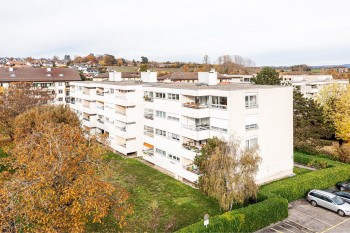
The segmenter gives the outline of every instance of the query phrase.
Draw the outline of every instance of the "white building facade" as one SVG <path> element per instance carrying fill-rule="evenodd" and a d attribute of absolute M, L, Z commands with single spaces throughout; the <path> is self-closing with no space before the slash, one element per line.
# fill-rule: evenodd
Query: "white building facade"
<path fill-rule="evenodd" d="M 153 73 L 144 74 L 141 78 L 144 82 L 114 80 L 103 82 L 71 82 L 71 95 L 73 99 L 71 107 L 79 116 L 86 131 L 92 134 L 97 133 L 107 133 L 109 140 L 109 147 L 125 155 L 134 155 L 141 156 L 146 160 L 177 179 L 190 183 L 195 183 L 198 179 L 198 171 L 192 162 L 208 138 L 217 137 L 227 140 L 232 136 L 241 141 L 242 145 L 249 147 L 259 144 L 259 153 L 262 159 L 256 179 L 258 183 L 263 183 L 288 176 L 293 174 L 293 116 L 292 87 L 274 86 L 262 86 L 242 84 L 233 84 L 217 85 L 215 80 L 218 75 L 214 72 L 199 74 L 204 84 L 188 83 L 157 83 Z"/>

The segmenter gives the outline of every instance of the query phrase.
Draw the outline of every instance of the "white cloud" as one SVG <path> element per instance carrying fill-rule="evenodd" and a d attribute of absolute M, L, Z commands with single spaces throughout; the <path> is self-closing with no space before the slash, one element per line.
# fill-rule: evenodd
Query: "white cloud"
<path fill-rule="evenodd" d="M 90 52 L 100 54 L 109 53 L 119 57 L 140 59 L 142 55 L 147 56 L 152 60 L 168 60 L 201 61 L 204 54 L 208 54 L 213 62 L 221 54 L 238 54 L 254 59 L 258 65 L 278 65 L 307 63 L 311 64 L 330 63 L 350 63 L 349 27 L 350 15 L 347 11 L 350 7 L 350 2 L 343 0 L 293 0 L 218 0 L 214 1 L 206 0 L 123 0 L 59 0 L 55 1 L 35 0 L 0 0 L 0 22 L 2 29 L 0 40 L 0 56 L 48 56 L 69 54 L 73 55 L 78 54 L 84 55 Z"/>

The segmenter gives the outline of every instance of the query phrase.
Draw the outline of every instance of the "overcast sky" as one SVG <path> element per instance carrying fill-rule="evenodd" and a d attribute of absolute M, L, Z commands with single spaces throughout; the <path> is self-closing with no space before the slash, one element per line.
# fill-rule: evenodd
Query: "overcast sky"
<path fill-rule="evenodd" d="M 0 56 L 14 56 L 51 57 L 56 54 L 61 57 L 66 54 L 74 55 L 101 54 L 106 53 L 125 58 L 139 60 L 141 56 L 147 56 L 149 60 L 162 61 L 193 61 L 200 62 L 205 54 L 209 55 L 211 62 L 215 62 L 218 56 L 226 54 L 236 54 L 253 59 L 257 65 L 289 65 L 305 63 L 311 65 L 350 63 L 350 0 L 344 0 L 54 0 L 0 0 Z"/>

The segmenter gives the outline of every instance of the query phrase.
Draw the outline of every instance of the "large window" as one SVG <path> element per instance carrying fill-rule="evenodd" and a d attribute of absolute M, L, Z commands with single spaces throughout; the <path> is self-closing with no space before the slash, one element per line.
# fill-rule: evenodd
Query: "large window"
<path fill-rule="evenodd" d="M 169 93 L 168 95 L 168 99 L 173 100 L 179 100 L 179 94 L 173 94 Z"/>
<path fill-rule="evenodd" d="M 156 134 L 160 136 L 166 137 L 166 131 L 158 129 L 156 129 Z"/>
<path fill-rule="evenodd" d="M 166 94 L 164 93 L 156 92 L 156 98 L 165 99 L 166 98 Z"/>
<path fill-rule="evenodd" d="M 257 96 L 257 94 L 249 94 L 251 95 L 246 95 L 245 98 L 245 107 L 248 108 L 254 108 L 258 107 Z"/>
<path fill-rule="evenodd" d="M 227 109 L 227 97 L 213 96 L 211 98 L 211 107 L 214 108 L 223 109 Z"/>
<path fill-rule="evenodd" d="M 170 154 L 168 154 L 168 158 L 169 158 L 177 162 L 180 162 L 180 158 L 174 155 Z"/>
<path fill-rule="evenodd" d="M 258 145 L 258 138 L 250 138 L 252 139 L 247 139 L 246 142 L 246 148 L 248 149 L 253 148 L 253 147 Z"/>
<path fill-rule="evenodd" d="M 210 126 L 210 129 L 216 131 L 226 133 L 229 131 L 227 129 L 214 126 Z"/>
<path fill-rule="evenodd" d="M 180 136 L 178 134 L 170 133 L 169 131 L 168 136 L 168 138 L 173 140 L 178 141 L 180 140 Z"/>
<path fill-rule="evenodd" d="M 156 147 L 155 152 L 163 156 L 166 156 L 166 151 L 162 150 L 158 148 L 157 149 Z"/>
<path fill-rule="evenodd" d="M 171 116 L 168 116 L 167 119 L 170 120 L 179 122 L 181 120 L 177 117 Z"/>
<path fill-rule="evenodd" d="M 162 111 L 156 111 L 156 115 L 157 117 L 164 118 L 165 120 L 166 116 L 166 113 Z"/>

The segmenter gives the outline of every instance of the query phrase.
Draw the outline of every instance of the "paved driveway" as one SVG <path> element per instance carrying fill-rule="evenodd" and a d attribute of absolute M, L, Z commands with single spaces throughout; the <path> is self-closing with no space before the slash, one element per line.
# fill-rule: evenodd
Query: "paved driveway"
<path fill-rule="evenodd" d="M 350 232 L 350 217 L 341 217 L 337 215 L 337 213 L 327 210 L 321 207 L 313 207 L 305 200 L 299 200 L 289 204 L 292 206 L 289 210 L 289 217 L 283 221 L 258 231 L 258 233 L 274 233 L 278 232 L 291 233 L 310 233 L 314 232 L 341 233 L 346 233 Z"/>

